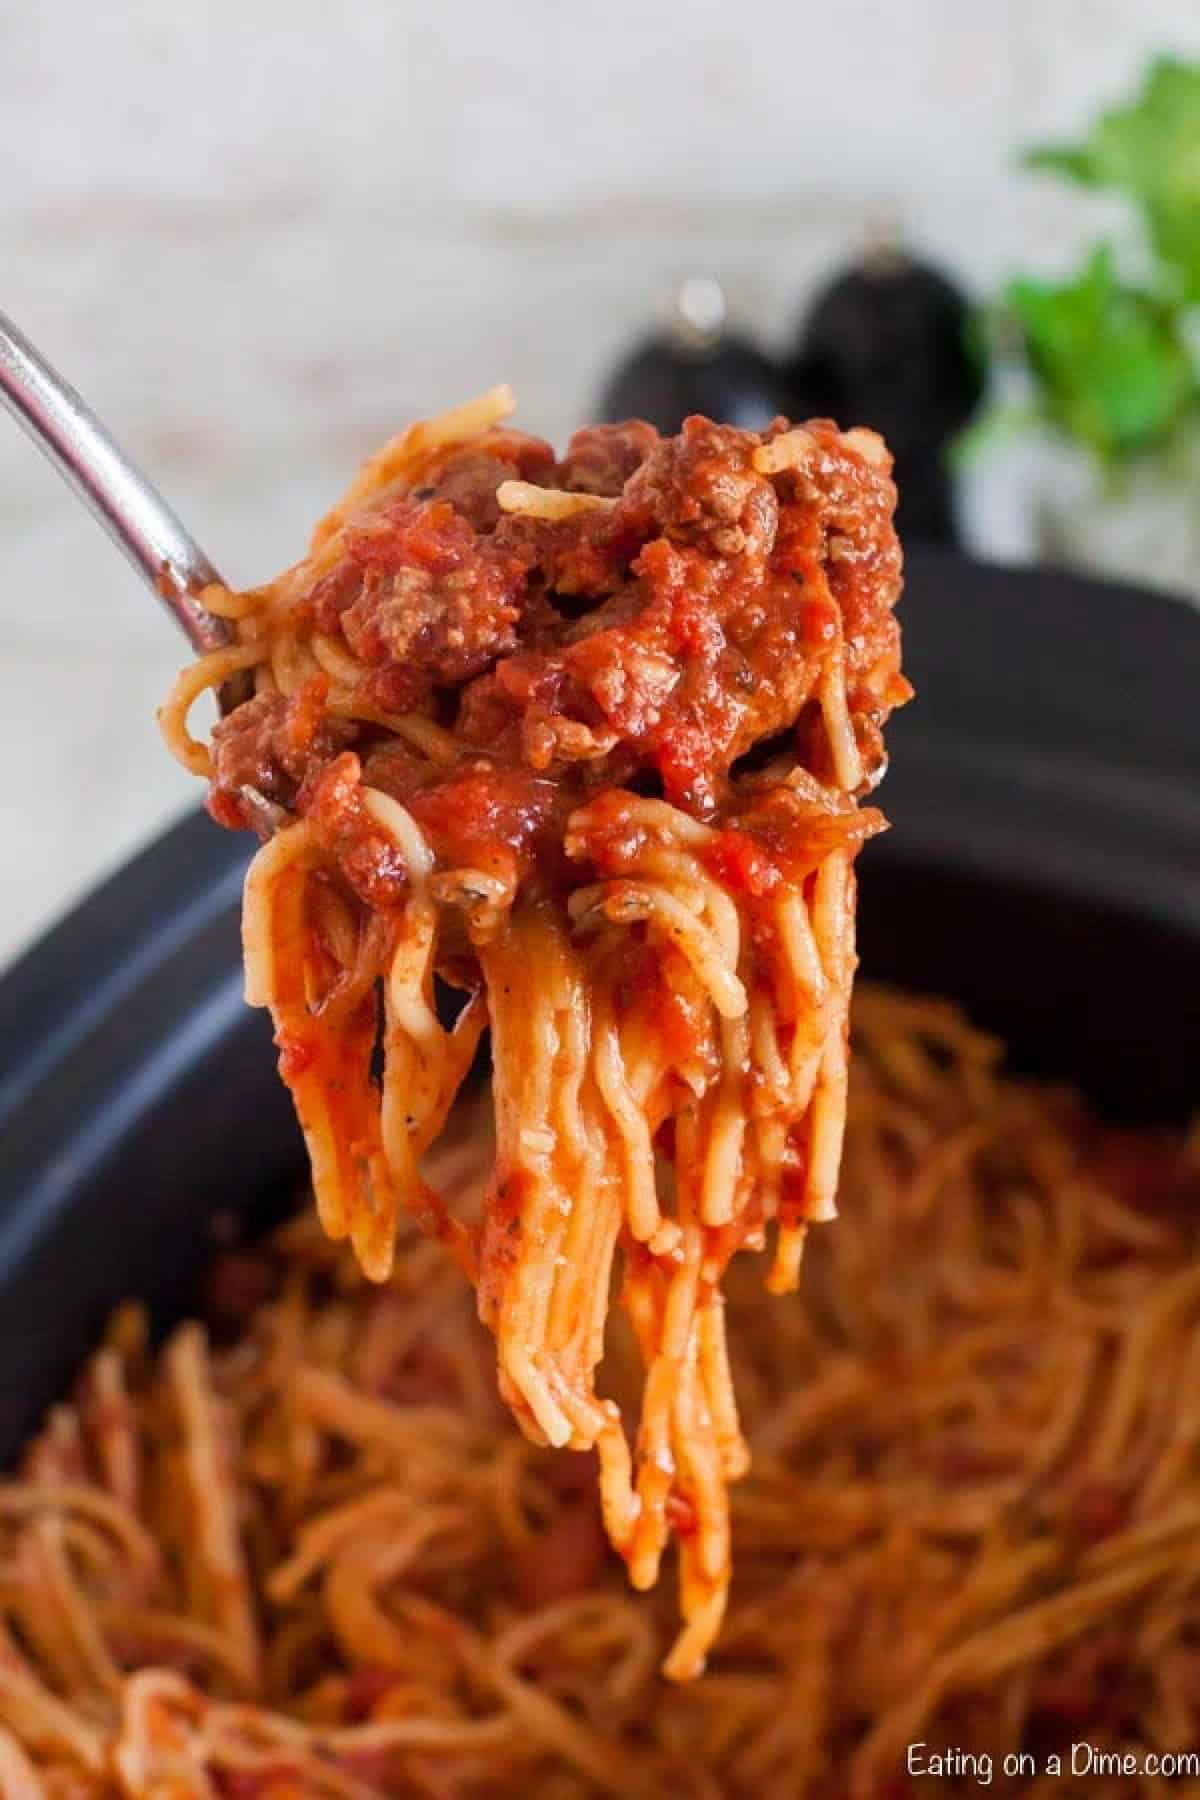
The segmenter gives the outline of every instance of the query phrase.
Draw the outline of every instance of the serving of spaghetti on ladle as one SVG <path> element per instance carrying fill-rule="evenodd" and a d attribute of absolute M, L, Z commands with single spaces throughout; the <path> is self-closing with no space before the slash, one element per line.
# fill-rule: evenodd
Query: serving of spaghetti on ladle
<path fill-rule="evenodd" d="M 722 1275 L 737 1250 L 770 1248 L 769 1289 L 794 1287 L 808 1223 L 833 1216 L 845 1112 L 857 849 L 884 821 L 862 801 L 883 771 L 882 725 L 907 695 L 893 610 L 902 582 L 889 454 L 874 433 L 779 420 L 761 435 L 693 418 L 671 439 L 638 422 L 577 431 L 561 461 L 544 441 L 504 426 L 512 396 L 503 387 L 392 439 L 317 527 L 309 554 L 276 580 L 243 593 L 210 587 L 203 603 L 233 625 L 233 641 L 187 668 L 161 714 L 168 744 L 209 785 L 211 814 L 223 825 L 270 831 L 247 875 L 244 910 L 247 998 L 272 1010 L 280 1059 L 308 1144 L 319 1213 L 330 1236 L 349 1238 L 368 1277 L 386 1279 L 402 1210 L 447 1245 L 477 1288 L 480 1313 L 495 1335 L 501 1391 L 529 1437 L 598 1455 L 604 1524 L 638 1588 L 652 1586 L 671 1535 L 679 1539 L 682 1629 L 665 1667 L 678 1680 L 697 1675 L 720 1627 L 731 1572 L 727 1486 L 747 1468 L 723 1337 Z M 488 1028 L 490 1032 L 496 1154 L 478 1218 L 447 1203 L 421 1170 Z M 599 1375 L 612 1293 L 630 1320 L 645 1369 L 641 1413 L 630 1436 Z M 193 700 L 245 670 L 254 688 L 203 743 L 187 731 Z M 435 975 L 461 997 L 456 1016 L 439 1003 Z"/>

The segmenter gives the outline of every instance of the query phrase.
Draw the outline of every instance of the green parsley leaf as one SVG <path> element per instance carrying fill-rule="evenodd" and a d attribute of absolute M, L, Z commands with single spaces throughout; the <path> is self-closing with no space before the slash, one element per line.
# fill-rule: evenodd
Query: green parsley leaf
<path fill-rule="evenodd" d="M 1021 277 L 1009 283 L 1005 298 L 1024 340 L 1026 352 L 1039 385 L 1044 412 L 1050 421 L 1087 446 L 1106 464 L 1165 443 L 1195 403 L 1195 378 L 1171 308 L 1118 279 L 1110 247 L 1098 246 L 1075 277 L 1058 285 Z"/>
<path fill-rule="evenodd" d="M 1158 258 L 1173 273 L 1184 303 L 1200 303 L 1200 64 L 1166 56 L 1151 61 L 1140 90 L 1131 103 L 1102 113 L 1084 144 L 1036 147 L 1024 158 L 1030 166 L 1053 172 L 1086 185 L 1116 189 L 1127 195 L 1143 212 L 1151 244 Z"/>

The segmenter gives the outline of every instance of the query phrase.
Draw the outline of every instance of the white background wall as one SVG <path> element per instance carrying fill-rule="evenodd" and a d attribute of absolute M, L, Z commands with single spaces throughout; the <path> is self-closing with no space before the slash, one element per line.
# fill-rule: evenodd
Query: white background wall
<path fill-rule="evenodd" d="M 751 325 L 779 338 L 809 290 L 882 217 L 981 290 L 1022 258 L 1052 265 L 1075 253 L 1106 212 L 1012 169 L 1016 144 L 1073 130 L 1101 99 L 1121 93 L 1150 49 L 1200 50 L 1197 0 L 766 0 L 737 8 L 725 0 L 573 0 L 432 0 L 119 0 L 100 8 L 75 0 L 0 0 L 0 299 L 151 470 L 233 581 L 262 579 L 294 554 L 308 525 L 366 450 L 408 416 L 507 377 L 519 387 L 524 423 L 558 436 L 587 408 L 599 373 L 645 321 L 665 285 L 689 268 L 714 268 Z M 0 418 L 0 960 L 198 795 L 158 745 L 151 712 L 181 653 L 147 596 L 16 431 Z"/>

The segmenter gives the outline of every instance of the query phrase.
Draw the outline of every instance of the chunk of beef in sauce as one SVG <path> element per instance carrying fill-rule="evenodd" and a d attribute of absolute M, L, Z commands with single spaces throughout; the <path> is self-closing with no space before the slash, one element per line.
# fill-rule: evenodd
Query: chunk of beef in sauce
<path fill-rule="evenodd" d="M 575 432 L 556 474 L 557 485 L 569 491 L 614 498 L 620 496 L 629 478 L 638 470 L 661 441 L 657 430 L 645 421 L 631 420 L 619 424 L 585 427 Z"/>
<path fill-rule="evenodd" d="M 524 564 L 489 536 L 478 533 L 447 501 L 401 499 L 347 526 L 343 537 L 344 559 L 314 594 L 314 618 L 320 630 L 341 634 L 353 654 L 376 673 L 372 696 L 387 710 L 404 711 L 424 703 L 435 685 L 459 686 L 514 649 L 526 582 Z"/>
<path fill-rule="evenodd" d="M 768 557 L 775 541 L 779 509 L 773 484 L 753 467 L 753 456 L 758 442 L 751 434 L 695 417 L 688 419 L 678 437 L 660 442 L 639 468 L 625 495 L 625 504 L 647 535 L 661 535 L 675 544 L 697 547 L 719 557 Z"/>
<path fill-rule="evenodd" d="M 490 532 L 502 517 L 496 494 L 502 481 L 519 480 L 546 486 L 558 485 L 552 446 L 538 437 L 520 431 L 497 428 L 473 443 L 442 452 L 428 467 L 410 496 L 415 499 L 439 499 L 447 502 L 479 532 Z"/>
<path fill-rule="evenodd" d="M 502 516 L 495 494 L 503 481 L 546 482 L 554 477 L 554 452 L 543 440 L 519 432 L 494 430 L 475 443 L 437 454 L 410 490 L 364 509 L 344 527 L 341 560 L 318 584 L 311 600 L 318 630 L 343 638 L 350 651 L 373 671 L 371 698 L 386 710 L 401 711 L 424 704 L 435 686 L 461 686 L 513 649 L 526 595 L 527 562 L 493 533 Z"/>
<path fill-rule="evenodd" d="M 291 809 L 303 784 L 354 740 L 355 726 L 325 714 L 328 685 L 325 676 L 316 676 L 289 698 L 275 691 L 258 693 L 217 723 L 212 735 L 213 774 L 208 805 L 215 820 L 236 830 L 254 823 L 243 802 L 243 791 L 250 787 L 271 802 Z"/>

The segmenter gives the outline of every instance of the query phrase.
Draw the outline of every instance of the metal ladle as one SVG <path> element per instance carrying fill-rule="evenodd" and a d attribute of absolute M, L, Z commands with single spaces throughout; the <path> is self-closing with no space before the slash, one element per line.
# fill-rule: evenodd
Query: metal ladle
<path fill-rule="evenodd" d="M 199 654 L 221 648 L 233 639 L 229 623 L 206 610 L 198 597 L 205 587 L 221 579 L 214 566 L 158 491 L 122 450 L 73 387 L 62 378 L 7 316 L 0 312 L 0 399 L 157 595 Z M 236 676 L 222 686 L 219 697 L 222 713 L 227 713 L 250 692 L 245 676 Z"/>

